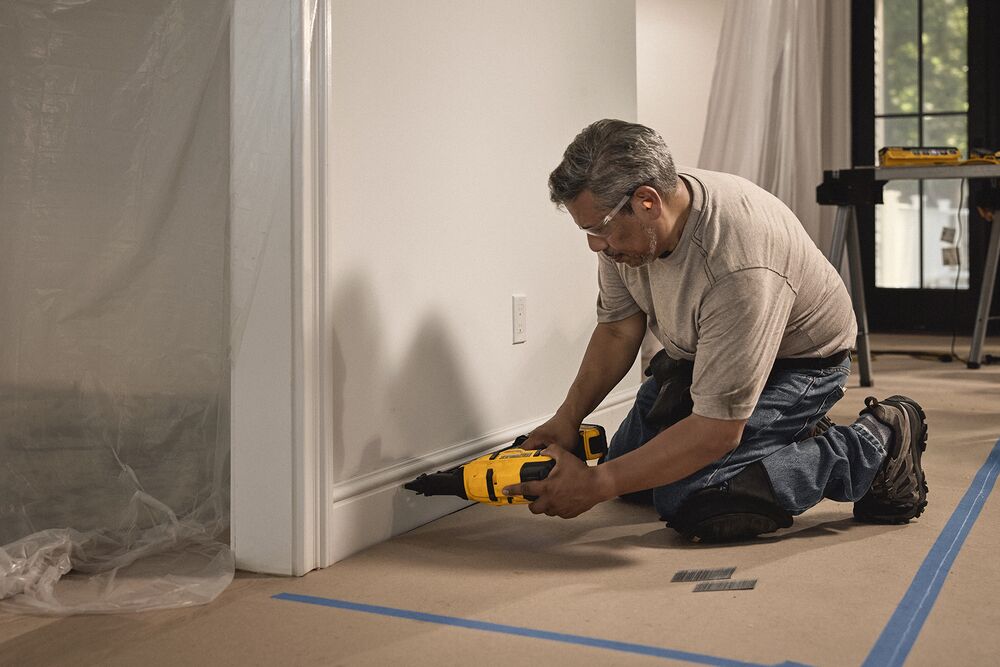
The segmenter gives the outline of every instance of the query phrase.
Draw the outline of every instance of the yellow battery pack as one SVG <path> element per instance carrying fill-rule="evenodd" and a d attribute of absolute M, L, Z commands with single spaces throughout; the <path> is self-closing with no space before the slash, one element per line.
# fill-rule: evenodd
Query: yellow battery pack
<path fill-rule="evenodd" d="M 589 424 L 582 424 L 579 431 L 584 458 L 587 461 L 597 460 L 606 454 L 608 445 L 606 439 L 606 435 L 603 427 Z"/>

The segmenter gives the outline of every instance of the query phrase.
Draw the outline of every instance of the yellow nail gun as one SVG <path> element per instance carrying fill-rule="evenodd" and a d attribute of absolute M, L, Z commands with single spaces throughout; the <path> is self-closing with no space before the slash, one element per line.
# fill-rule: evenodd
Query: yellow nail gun
<path fill-rule="evenodd" d="M 527 450 L 519 447 L 529 436 L 521 435 L 509 447 L 450 469 L 430 474 L 424 474 L 405 484 L 404 488 L 426 496 L 451 495 L 473 501 L 495 505 L 524 504 L 533 501 L 535 497 L 513 496 L 503 496 L 502 489 L 509 485 L 545 479 L 555 465 L 554 459 L 542 454 L 542 450 Z M 604 428 L 598 425 L 582 424 L 579 430 L 579 440 L 572 453 L 584 461 L 600 459 L 606 454 L 608 446 Z"/>

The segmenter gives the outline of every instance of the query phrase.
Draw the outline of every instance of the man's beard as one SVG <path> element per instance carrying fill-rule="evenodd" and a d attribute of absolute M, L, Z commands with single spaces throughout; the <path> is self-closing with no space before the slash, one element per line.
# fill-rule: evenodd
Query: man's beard
<path fill-rule="evenodd" d="M 647 252 L 641 255 L 627 254 L 611 254 L 606 249 L 603 253 L 617 263 L 627 263 L 630 267 L 635 268 L 652 263 L 657 257 L 656 249 L 657 241 L 655 231 L 650 227 L 643 225 L 642 228 L 647 237 L 648 241 Z"/>

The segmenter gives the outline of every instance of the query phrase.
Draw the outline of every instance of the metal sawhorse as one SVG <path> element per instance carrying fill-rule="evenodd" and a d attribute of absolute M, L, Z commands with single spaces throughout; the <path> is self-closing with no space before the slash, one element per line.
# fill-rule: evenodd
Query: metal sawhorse
<path fill-rule="evenodd" d="M 856 210 L 857 205 L 882 204 L 882 187 L 890 180 L 961 179 L 993 179 L 995 187 L 1000 177 L 1000 165 L 963 165 L 959 166 L 903 167 L 858 167 L 844 170 L 824 171 L 824 182 L 817 187 L 817 203 L 824 205 L 837 205 L 837 211 L 828 259 L 839 271 L 845 246 L 848 254 L 849 275 L 853 304 L 858 325 L 857 350 L 862 386 L 872 386 L 871 359 L 863 274 Z M 996 208 L 994 214 L 983 273 L 976 319 L 967 366 L 971 368 L 979 368 L 982 360 L 983 348 L 1000 257 L 1000 208 Z"/>

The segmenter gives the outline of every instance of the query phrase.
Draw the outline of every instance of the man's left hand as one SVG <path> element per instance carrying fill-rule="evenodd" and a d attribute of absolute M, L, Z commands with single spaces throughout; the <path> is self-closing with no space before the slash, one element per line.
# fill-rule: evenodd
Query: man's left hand
<path fill-rule="evenodd" d="M 565 518 L 573 518 L 590 509 L 598 503 L 613 497 L 604 487 L 603 478 L 598 467 L 590 467 L 565 449 L 552 445 L 541 452 L 555 461 L 555 466 L 544 480 L 522 483 L 505 487 L 502 491 L 505 495 L 537 496 L 537 499 L 529 504 L 529 509 L 532 513 Z"/>

